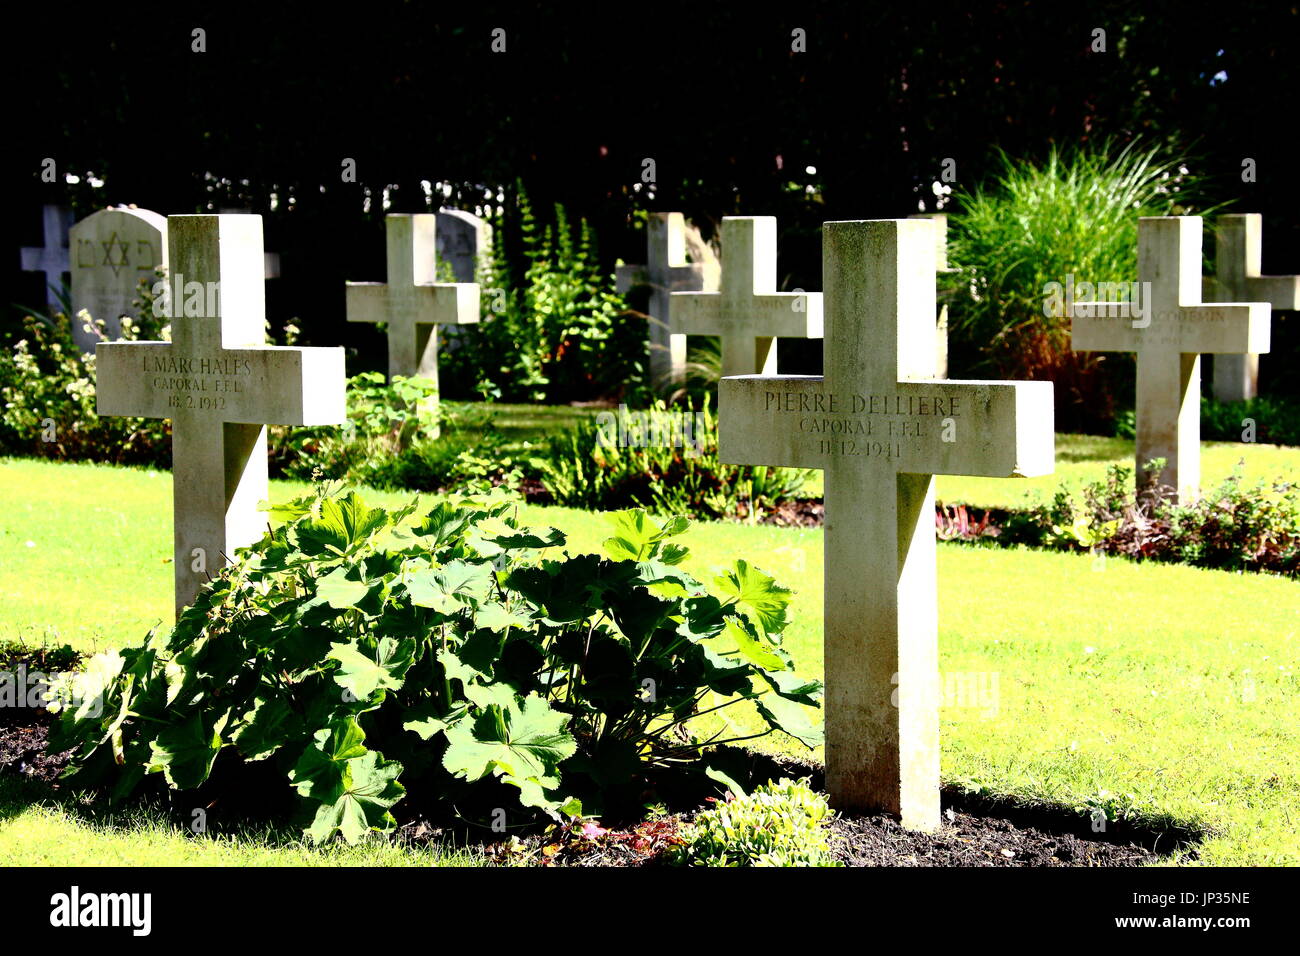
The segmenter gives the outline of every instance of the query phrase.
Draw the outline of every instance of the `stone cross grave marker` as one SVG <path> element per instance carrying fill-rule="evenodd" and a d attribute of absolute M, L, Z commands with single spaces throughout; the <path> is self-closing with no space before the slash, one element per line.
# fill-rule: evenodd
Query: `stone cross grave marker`
<path fill-rule="evenodd" d="M 647 262 L 643 265 L 623 265 L 616 268 L 616 290 L 623 294 L 639 283 L 650 287 L 648 343 L 651 382 L 655 387 L 680 385 L 684 381 L 686 360 L 686 336 L 672 334 L 670 323 L 670 295 L 682 291 L 717 292 L 721 268 L 717 258 L 695 229 L 687 225 L 683 214 L 675 212 L 651 213 L 647 221 Z M 695 261 L 687 262 L 688 246 Z"/>
<path fill-rule="evenodd" d="M 72 323 L 74 339 L 83 352 L 93 349 L 98 339 L 84 330 L 75 318 L 77 312 L 85 308 L 95 320 L 104 320 L 107 334 L 115 338 L 120 332 L 120 316 L 136 317 L 140 311 L 132 304 L 139 296 L 139 283 L 143 278 L 151 287 L 158 279 L 155 270 L 166 269 L 168 248 L 165 218 L 155 212 L 137 208 L 119 207 L 98 211 L 77 223 L 70 229 Z"/>
<path fill-rule="evenodd" d="M 776 217 L 724 217 L 721 229 L 722 263 L 720 292 L 678 292 L 671 295 L 670 319 L 671 331 L 676 334 L 717 335 L 721 340 L 723 375 L 759 373 L 775 375 L 777 363 L 776 337 L 822 338 L 822 293 L 777 292 Z"/>
<path fill-rule="evenodd" d="M 474 283 L 479 257 L 490 253 L 492 246 L 492 229 L 490 224 L 478 216 L 466 211 L 455 209 L 444 209 L 436 212 L 436 254 L 439 260 L 449 263 L 456 281 L 463 283 Z"/>
<path fill-rule="evenodd" d="M 935 377 L 935 237 L 931 222 L 910 220 L 827 222 L 823 228 L 823 270 L 826 325 L 824 376 L 744 376 L 723 378 L 720 388 L 719 452 L 722 462 L 824 469 L 825 475 L 824 589 L 825 739 L 827 786 L 835 807 L 891 811 L 910 829 L 933 830 L 939 826 L 939 705 L 934 474 L 1021 477 L 1049 474 L 1054 467 L 1053 390 L 1049 382 L 947 381 Z"/>
<path fill-rule="evenodd" d="M 917 213 L 908 218 L 928 219 L 936 224 L 936 271 L 940 274 L 950 274 L 959 271 L 949 267 L 947 253 L 948 215 L 944 213 Z M 946 302 L 938 307 L 936 327 L 936 373 L 939 378 L 948 377 L 948 328 L 949 308 Z"/>
<path fill-rule="evenodd" d="M 432 214 L 391 214 L 386 217 L 387 283 L 348 282 L 346 286 L 347 321 L 356 322 L 387 322 L 388 372 L 390 380 L 395 376 L 421 376 L 437 382 L 438 376 L 436 326 L 476 323 L 479 319 L 480 291 L 476 283 L 436 283 L 436 216 Z"/>
<path fill-rule="evenodd" d="M 63 287 L 63 277 L 70 269 L 69 251 L 67 246 L 68 234 L 71 224 L 71 215 L 69 210 L 54 204 L 46 204 L 43 208 L 43 247 L 25 247 L 20 250 L 22 271 L 43 273 L 46 287 L 47 305 L 51 313 L 60 310 L 59 296 Z"/>
<path fill-rule="evenodd" d="M 1257 213 L 1219 216 L 1216 229 L 1215 276 L 1204 278 L 1203 297 L 1206 302 L 1220 301 L 1225 302 L 1266 301 L 1274 310 L 1295 310 L 1300 308 L 1300 276 L 1261 276 L 1262 238 L 1262 217 Z M 1259 357 L 1256 353 L 1216 355 L 1213 361 L 1213 393 L 1221 401 L 1242 401 L 1254 398 L 1258 395 Z"/>
<path fill-rule="evenodd" d="M 1071 346 L 1076 351 L 1119 351 L 1136 353 L 1136 467 L 1139 486 L 1157 479 L 1143 467 L 1155 458 L 1167 461 L 1158 481 L 1172 488 L 1180 501 L 1189 502 L 1198 495 L 1200 478 L 1200 436 L 1201 353 L 1227 354 L 1268 352 L 1270 306 L 1266 303 L 1201 303 L 1202 217 L 1180 217 L 1143 217 L 1139 219 L 1138 281 L 1150 284 L 1142 317 L 1136 317 L 1125 302 L 1076 302 L 1073 307 Z"/>
<path fill-rule="evenodd" d="M 266 515 L 256 508 L 268 495 L 266 424 L 323 425 L 346 421 L 344 349 L 269 346 L 265 344 L 264 264 L 261 217 L 253 215 L 185 215 L 169 217 L 169 290 L 172 342 L 101 342 L 96 349 L 98 376 L 98 414 L 172 419 L 176 613 L 192 602 L 202 584 L 240 548 L 255 542 L 267 527 Z"/>

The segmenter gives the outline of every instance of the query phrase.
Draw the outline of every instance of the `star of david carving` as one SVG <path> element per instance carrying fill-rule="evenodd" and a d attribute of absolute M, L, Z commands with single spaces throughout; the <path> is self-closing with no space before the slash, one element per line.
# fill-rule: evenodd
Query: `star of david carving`
<path fill-rule="evenodd" d="M 115 276 L 119 274 L 121 269 L 129 265 L 129 244 L 118 239 L 115 230 L 107 240 L 102 243 L 105 252 L 103 264 L 110 267 L 113 271 Z M 114 261 L 114 247 L 117 247 L 118 255 L 118 261 Z"/>

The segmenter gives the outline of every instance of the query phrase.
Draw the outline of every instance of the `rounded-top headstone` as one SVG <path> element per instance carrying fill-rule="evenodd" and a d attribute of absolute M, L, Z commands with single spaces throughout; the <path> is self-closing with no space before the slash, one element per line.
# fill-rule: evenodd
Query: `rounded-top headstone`
<path fill-rule="evenodd" d="M 156 280 L 156 270 L 167 266 L 166 218 L 147 209 L 113 208 L 99 211 L 75 224 L 70 231 L 69 249 L 74 340 L 85 351 L 93 350 L 97 338 L 85 332 L 74 316 L 82 309 L 87 309 L 93 319 L 104 319 L 109 336 L 119 335 L 121 315 L 136 317 L 140 311 L 133 303 L 140 298 L 139 283 L 144 280 L 151 284 Z"/>

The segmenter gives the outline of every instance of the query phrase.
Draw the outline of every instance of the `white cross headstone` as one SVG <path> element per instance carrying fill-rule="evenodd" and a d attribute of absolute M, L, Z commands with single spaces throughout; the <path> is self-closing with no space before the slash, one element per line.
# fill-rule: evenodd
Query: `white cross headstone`
<path fill-rule="evenodd" d="M 172 419 L 175 591 L 177 614 L 192 601 L 203 583 L 239 548 L 255 542 L 266 527 L 266 517 L 256 506 L 268 497 L 266 424 L 315 425 L 341 424 L 346 420 L 344 349 L 267 346 L 265 342 L 264 266 L 261 217 L 252 215 L 189 215 L 169 217 L 169 302 L 172 342 L 101 342 L 96 349 L 98 414 Z"/>
<path fill-rule="evenodd" d="M 436 283 L 436 216 L 432 214 L 391 214 L 386 217 L 387 283 L 347 282 L 347 320 L 354 322 L 386 322 L 387 326 L 389 376 L 421 376 L 437 382 L 438 377 L 436 325 L 441 324 L 459 325 L 479 322 L 480 288 L 476 283 Z"/>
<path fill-rule="evenodd" d="M 489 254 L 492 247 L 492 226 L 480 217 L 464 210 L 444 209 L 436 212 L 436 253 L 439 260 L 449 263 L 456 282 L 471 283 L 475 281 L 480 257 Z"/>
<path fill-rule="evenodd" d="M 1138 280 L 1149 292 L 1141 317 L 1126 303 L 1082 302 L 1073 304 L 1072 349 L 1076 351 L 1115 351 L 1136 353 L 1136 466 L 1139 486 L 1157 481 L 1172 488 L 1180 501 L 1191 502 L 1200 490 L 1200 437 L 1201 353 L 1227 354 L 1268 352 L 1270 306 L 1266 303 L 1201 303 L 1202 218 L 1188 217 L 1144 217 L 1139 220 Z M 1154 459 L 1165 459 L 1165 468 L 1158 476 L 1144 467 Z"/>
<path fill-rule="evenodd" d="M 650 287 L 648 340 L 650 377 L 653 387 L 677 387 L 684 379 L 686 356 L 686 335 L 672 333 L 670 326 L 671 293 L 690 291 L 714 292 L 718 291 L 721 268 L 717 258 L 679 212 L 651 213 L 647 221 L 647 260 L 645 265 L 623 265 L 616 268 L 616 292 L 625 293 L 638 283 Z M 695 261 L 687 262 L 688 246 Z"/>
<path fill-rule="evenodd" d="M 908 218 L 928 219 L 936 224 L 936 271 L 940 274 L 951 274 L 959 271 L 949 267 L 947 253 L 948 215 L 944 213 L 917 213 Z M 948 373 L 948 330 L 949 308 L 946 302 L 939 306 L 936 325 L 937 376 L 946 377 Z"/>
<path fill-rule="evenodd" d="M 99 339 L 86 332 L 75 318 L 80 309 L 88 310 L 93 320 L 104 320 L 108 337 L 116 337 L 120 331 L 120 316 L 137 316 L 139 312 L 132 302 L 140 297 L 139 282 L 144 279 L 151 286 L 157 281 L 156 270 L 167 268 L 167 247 L 166 218 L 154 212 L 138 208 L 119 207 L 98 211 L 74 225 L 70 230 L 72 323 L 74 339 L 84 351 L 90 351 Z"/>
<path fill-rule="evenodd" d="M 1045 382 L 947 381 L 935 377 L 935 241 L 933 224 L 920 220 L 829 222 L 823 226 L 823 272 L 826 325 L 824 376 L 744 376 L 724 378 L 720 385 L 719 451 L 722 462 L 824 469 L 825 473 L 824 592 L 826 784 L 834 806 L 856 810 L 883 810 L 900 815 L 905 827 L 929 831 L 939 826 L 939 705 L 934 474 L 1021 477 L 1051 473 L 1054 455 L 1052 383 Z"/>
<path fill-rule="evenodd" d="M 269 280 L 279 278 L 281 274 L 280 257 L 278 253 L 270 252 L 264 252 L 264 277 Z M 252 210 L 248 208 L 234 207 L 222 207 L 217 211 L 221 214 L 252 214 Z"/>
<path fill-rule="evenodd" d="M 1261 276 L 1262 244 L 1262 217 L 1258 214 L 1224 215 L 1218 219 L 1216 233 L 1215 276 L 1204 279 L 1204 300 L 1225 302 L 1256 301 L 1267 302 L 1274 310 L 1295 310 L 1300 308 L 1300 276 Z M 1221 401 L 1243 401 L 1255 398 L 1258 392 L 1259 356 L 1254 353 L 1215 355 L 1213 362 L 1213 394 Z"/>
<path fill-rule="evenodd" d="M 672 293 L 670 319 L 673 333 L 720 336 L 723 375 L 758 373 L 775 374 L 777 365 L 776 337 L 822 338 L 822 293 L 777 292 L 776 217 L 724 217 L 721 230 L 722 262 L 721 291 L 713 293 Z"/>
<path fill-rule="evenodd" d="M 52 314 L 60 309 L 59 296 L 63 286 L 63 276 L 70 270 L 68 235 L 71 224 L 71 214 L 69 210 L 54 204 L 46 204 L 43 208 L 43 247 L 25 247 L 20 250 L 22 271 L 43 273 L 46 285 L 47 305 Z"/>

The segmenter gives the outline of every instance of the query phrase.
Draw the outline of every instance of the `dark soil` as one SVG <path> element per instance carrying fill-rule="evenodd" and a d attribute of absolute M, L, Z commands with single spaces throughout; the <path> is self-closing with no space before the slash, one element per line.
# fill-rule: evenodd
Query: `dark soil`
<path fill-rule="evenodd" d="M 1049 833 L 1031 827 L 1023 829 L 1000 817 L 982 817 L 949 809 L 943 813 L 943 825 L 938 833 L 922 834 L 904 830 L 898 822 L 882 815 L 862 816 L 839 816 L 833 821 L 831 843 L 836 859 L 849 866 L 950 866 L 973 867 L 1075 866 L 1108 867 L 1141 865 L 1155 858 L 1154 852 L 1141 846 L 1084 839 L 1072 833 Z"/>
<path fill-rule="evenodd" d="M 1002 798 L 978 799 L 957 791 L 944 790 L 942 827 L 933 835 L 904 830 L 897 821 L 885 815 L 837 814 L 831 826 L 831 846 L 836 859 L 848 866 L 1135 866 L 1156 858 L 1156 851 L 1182 850 L 1184 859 L 1195 859 L 1196 832 L 1112 826 L 1104 833 L 1092 833 L 1089 820 L 1065 808 L 1016 805 Z M 660 818 L 587 822 L 572 826 L 533 827 L 504 836 L 486 828 L 430 819 L 429 807 L 397 807 L 401 836 L 415 844 L 435 843 L 475 847 L 496 863 L 551 866 L 650 866 L 661 864 L 665 850 L 682 842 L 682 826 L 708 798 L 693 784 L 659 787 L 656 792 L 675 812 Z M 0 707 L 0 776 L 19 775 L 30 781 L 53 785 L 72 752 L 53 754 L 45 752 L 52 716 L 42 708 Z M 785 776 L 808 779 L 815 789 L 824 786 L 821 767 L 791 759 L 776 760 L 748 752 L 736 752 L 734 771 L 751 782 Z M 249 780 L 247 764 L 230 779 L 216 773 L 204 790 L 219 793 L 230 810 L 241 809 L 239 795 L 274 793 L 282 779 Z M 191 793 L 187 805 L 201 794 Z M 267 771 L 262 763 L 251 769 Z"/>
<path fill-rule="evenodd" d="M 0 774 L 19 774 L 30 780 L 45 782 L 53 781 L 66 764 L 71 752 L 52 754 L 46 752 L 48 732 L 54 718 L 45 708 L 27 697 L 35 691 L 31 678 L 38 674 L 49 675 L 74 668 L 81 658 L 68 647 L 32 647 L 7 643 L 0 647 L 0 680 L 9 680 L 14 699 L 0 706 Z"/>

